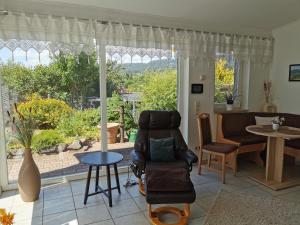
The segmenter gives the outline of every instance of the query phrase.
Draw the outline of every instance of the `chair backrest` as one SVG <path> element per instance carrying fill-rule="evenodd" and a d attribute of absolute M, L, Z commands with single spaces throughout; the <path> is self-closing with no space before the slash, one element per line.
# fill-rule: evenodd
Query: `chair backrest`
<path fill-rule="evenodd" d="M 198 131 L 198 135 L 199 145 L 201 147 L 205 145 L 210 144 L 212 141 L 212 135 L 211 131 L 210 118 L 208 113 L 199 113 L 197 116 Z"/>
<path fill-rule="evenodd" d="M 141 112 L 139 120 L 139 128 L 137 133 L 137 137 L 135 143 L 135 151 L 141 152 L 145 156 L 146 160 L 150 160 L 150 149 L 149 151 L 150 138 L 157 139 L 165 138 L 170 137 L 174 137 L 174 146 L 175 156 L 178 151 L 184 151 L 188 150 L 188 148 L 179 129 L 180 124 L 181 120 L 181 117 L 178 111 L 156 111 L 149 110 Z"/>

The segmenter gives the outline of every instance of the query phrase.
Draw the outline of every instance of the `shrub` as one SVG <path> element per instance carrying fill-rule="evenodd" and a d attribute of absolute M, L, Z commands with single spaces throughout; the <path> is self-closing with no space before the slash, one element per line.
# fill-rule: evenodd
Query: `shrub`
<path fill-rule="evenodd" d="M 32 142 L 32 150 L 36 152 L 40 152 L 41 150 L 50 148 L 60 143 L 64 142 L 64 140 L 62 136 L 58 131 L 54 130 L 43 130 L 38 133 L 34 135 Z"/>
<path fill-rule="evenodd" d="M 39 129 L 51 128 L 51 129 L 55 128 L 58 124 L 62 117 L 66 117 L 67 116 L 73 111 L 71 107 L 63 101 L 58 100 L 49 98 L 48 99 L 44 99 L 39 96 L 40 95 L 34 94 L 32 96 L 28 98 L 25 102 L 20 103 L 18 106 L 19 111 L 24 115 L 29 114 L 31 109 L 31 114 L 38 125 Z"/>
<path fill-rule="evenodd" d="M 137 125 L 134 120 L 132 113 L 132 107 L 130 103 L 123 102 L 121 98 L 117 93 L 113 93 L 111 98 L 108 99 L 107 110 L 107 116 L 108 122 L 119 122 L 120 120 L 120 112 L 119 114 L 120 106 L 123 105 L 124 107 L 124 118 L 125 122 L 124 127 L 125 125 L 125 131 L 129 131 L 133 128 L 135 128 L 138 126 Z"/>
<path fill-rule="evenodd" d="M 98 139 L 100 134 L 97 125 L 99 125 L 100 121 L 100 113 L 99 109 L 85 109 L 87 110 L 73 112 L 70 116 L 62 118 L 60 122 L 57 127 L 57 128 L 61 133 L 67 137 L 84 137 L 88 139 Z"/>
<path fill-rule="evenodd" d="M 144 75 L 146 76 L 144 86 L 143 84 L 142 99 L 142 110 L 171 110 L 176 109 L 177 105 L 176 86 L 177 86 L 176 75 L 176 71 L 169 69 L 162 71 L 149 71 Z"/>

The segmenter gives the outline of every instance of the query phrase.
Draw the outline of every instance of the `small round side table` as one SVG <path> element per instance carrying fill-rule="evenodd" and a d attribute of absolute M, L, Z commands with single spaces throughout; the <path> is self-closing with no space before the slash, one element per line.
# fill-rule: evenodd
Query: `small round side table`
<path fill-rule="evenodd" d="M 112 207 L 112 190 L 117 189 L 118 189 L 119 194 L 121 193 L 118 172 L 117 163 L 118 163 L 123 160 L 123 156 L 121 154 L 113 152 L 106 152 L 96 151 L 98 152 L 93 152 L 87 153 L 83 155 L 78 158 L 80 162 L 84 164 L 89 165 L 89 167 L 86 185 L 85 192 L 84 200 L 84 204 L 88 203 L 87 202 L 88 197 L 94 195 L 102 193 L 109 199 L 109 206 Z M 107 189 L 104 189 L 99 186 L 99 174 L 100 166 L 104 166 L 106 167 L 107 179 Z M 91 193 L 89 193 L 91 175 L 94 165 L 96 168 L 96 173 L 95 192 Z M 115 177 L 117 186 L 115 187 L 111 187 L 111 183 L 110 166 L 113 165 L 114 167 Z"/>

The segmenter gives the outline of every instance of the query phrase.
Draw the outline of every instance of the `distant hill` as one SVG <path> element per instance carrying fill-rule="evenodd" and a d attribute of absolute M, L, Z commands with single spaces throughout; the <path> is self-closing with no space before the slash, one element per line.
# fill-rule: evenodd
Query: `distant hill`
<path fill-rule="evenodd" d="M 177 63 L 176 59 L 174 59 L 168 60 L 164 59 L 162 60 L 158 60 L 147 63 L 126 63 L 122 64 L 122 67 L 129 73 L 139 73 L 144 71 L 148 69 L 149 70 L 157 70 L 169 68 L 174 68 L 174 70 L 177 66 Z"/>

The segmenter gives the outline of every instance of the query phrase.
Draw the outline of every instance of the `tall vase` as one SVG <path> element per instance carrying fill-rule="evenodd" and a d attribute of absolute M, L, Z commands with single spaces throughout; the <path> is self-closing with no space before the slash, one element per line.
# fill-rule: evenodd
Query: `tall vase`
<path fill-rule="evenodd" d="M 31 150 L 29 149 L 25 149 L 23 162 L 22 163 L 19 173 L 18 182 L 19 192 L 23 201 L 26 202 L 31 202 L 36 201 L 39 197 L 41 185 L 41 181 L 40 174 L 39 170 L 32 156 Z"/>
<path fill-rule="evenodd" d="M 265 99 L 265 103 L 263 104 L 262 111 L 265 112 L 270 112 L 272 113 L 277 112 L 277 106 L 274 104 L 272 102 L 269 96 L 266 96 Z"/>

